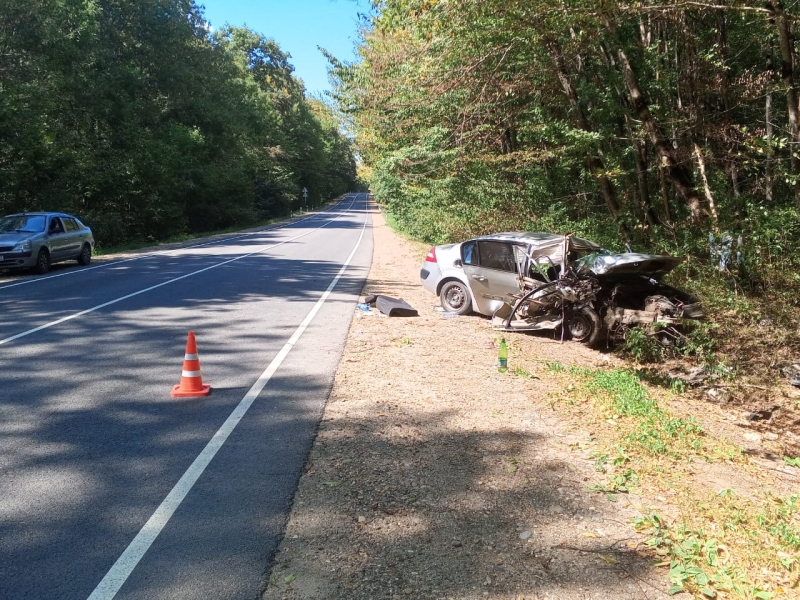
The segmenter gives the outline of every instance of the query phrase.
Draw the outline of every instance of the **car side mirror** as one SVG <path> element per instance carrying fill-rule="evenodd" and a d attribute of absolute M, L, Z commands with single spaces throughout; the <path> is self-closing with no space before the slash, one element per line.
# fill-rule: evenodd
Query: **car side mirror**
<path fill-rule="evenodd" d="M 463 263 L 461 259 L 456 259 L 453 264 L 454 264 L 455 267 L 462 267 L 463 265 Z"/>

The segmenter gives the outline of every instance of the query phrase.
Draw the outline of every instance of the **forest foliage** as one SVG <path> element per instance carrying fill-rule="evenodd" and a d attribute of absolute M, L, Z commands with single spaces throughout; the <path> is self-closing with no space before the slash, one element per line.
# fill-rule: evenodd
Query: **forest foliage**
<path fill-rule="evenodd" d="M 406 232 L 433 243 L 463 240 L 469 236 L 500 230 L 573 231 L 617 250 L 625 245 L 689 257 L 678 273 L 689 279 L 711 271 L 713 249 L 730 257 L 724 266 L 727 285 L 757 293 L 780 294 L 796 306 L 800 281 L 800 129 L 796 35 L 800 10 L 797 4 L 735 0 L 682 1 L 542 0 L 378 0 L 363 28 L 359 59 L 350 65 L 331 60 L 337 102 L 352 128 L 375 194 Z"/>
<path fill-rule="evenodd" d="M 699 598 L 752 598 L 795 597 L 798 585 L 796 496 L 777 501 L 767 487 L 752 505 L 738 499 L 732 489 L 708 493 L 693 477 L 680 478 L 681 460 L 720 463 L 749 459 L 739 450 L 700 451 L 705 435 L 693 420 L 674 419 L 659 410 L 637 380 L 670 387 L 702 403 L 712 400 L 729 413 L 769 405 L 781 417 L 764 424 L 781 441 L 796 433 L 798 402 L 784 377 L 800 352 L 800 105 L 798 47 L 800 4 L 766 0 L 374 0 L 372 14 L 364 20 L 358 60 L 348 64 L 330 57 L 336 103 L 352 131 L 373 192 L 400 230 L 436 245 L 496 231 L 523 230 L 579 234 L 617 252 L 625 247 L 685 258 L 668 281 L 700 297 L 709 319 L 689 327 L 677 344 L 658 344 L 652 330 L 632 329 L 623 350 L 636 362 L 659 362 L 682 355 L 687 361 L 670 360 L 656 368 L 590 374 L 616 400 L 640 408 L 612 424 L 616 436 L 624 420 L 636 428 L 609 443 L 617 470 L 600 492 L 615 493 L 648 480 L 685 502 L 669 518 L 644 514 L 635 527 L 650 534 L 649 544 L 669 567 L 670 594 L 686 591 Z M 582 390 L 564 404 L 577 406 L 582 417 L 599 408 L 602 423 L 610 414 Z M 698 362 L 709 386 L 689 392 L 680 371 Z M 642 443 L 646 454 L 675 452 L 671 459 L 632 458 L 633 444 Z M 779 441 L 787 465 L 795 464 L 796 447 Z"/>
<path fill-rule="evenodd" d="M 212 32 L 203 18 L 202 9 L 190 0 L 4 0 L 0 5 L 0 214 L 25 210 L 58 210 L 74 213 L 92 226 L 99 243 L 106 246 L 139 239 L 159 240 L 177 234 L 244 225 L 287 213 L 305 186 L 312 202 L 318 204 L 353 188 L 357 173 L 351 140 L 341 134 L 338 122 L 324 102 L 307 98 L 302 81 L 294 76 L 290 58 L 273 40 L 245 28 L 227 27 Z"/>

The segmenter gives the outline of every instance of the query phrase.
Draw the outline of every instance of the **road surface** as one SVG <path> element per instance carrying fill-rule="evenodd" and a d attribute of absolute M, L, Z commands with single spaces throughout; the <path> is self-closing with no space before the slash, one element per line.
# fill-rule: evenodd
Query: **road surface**
<path fill-rule="evenodd" d="M 0 599 L 146 598 L 213 599 L 257 598 L 261 590 L 337 366 L 357 298 L 372 261 L 372 240 L 366 194 L 350 195 L 326 211 L 265 231 L 231 235 L 181 248 L 54 271 L 49 276 L 4 278 L 0 285 Z M 188 330 L 196 332 L 203 379 L 213 387 L 210 397 L 174 400 L 169 393 L 180 378 Z"/>

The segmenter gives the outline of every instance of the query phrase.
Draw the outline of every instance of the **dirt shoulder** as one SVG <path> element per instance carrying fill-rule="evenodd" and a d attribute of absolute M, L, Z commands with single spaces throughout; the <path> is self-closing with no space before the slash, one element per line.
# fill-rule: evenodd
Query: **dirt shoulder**
<path fill-rule="evenodd" d="M 394 235 L 378 213 L 374 219 L 375 256 L 364 294 L 380 293 L 403 298 L 420 311 L 417 318 L 384 318 L 356 310 L 343 357 L 270 577 L 264 599 L 497 598 L 663 598 L 669 586 L 666 569 L 652 566 L 652 556 L 643 551 L 644 538 L 630 527 L 632 519 L 649 511 L 651 499 L 640 495 L 611 497 L 588 491 L 602 480 L 591 451 L 594 424 L 558 407 L 569 378 L 547 376 L 548 364 L 604 367 L 618 360 L 578 345 L 535 336 L 514 334 L 510 364 L 524 356 L 536 359 L 526 364 L 525 375 L 496 372 L 497 334 L 482 317 L 443 318 L 436 299 L 418 284 L 419 268 L 427 248 Z"/>

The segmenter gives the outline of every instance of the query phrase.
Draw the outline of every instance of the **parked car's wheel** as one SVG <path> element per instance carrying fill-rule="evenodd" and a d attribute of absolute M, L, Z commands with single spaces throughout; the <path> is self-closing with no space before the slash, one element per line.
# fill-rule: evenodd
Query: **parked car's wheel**
<path fill-rule="evenodd" d="M 567 331 L 571 339 L 589 346 L 594 346 L 599 340 L 602 330 L 602 323 L 599 316 L 595 310 L 588 306 L 582 306 L 573 309 L 569 315 L 567 321 Z"/>
<path fill-rule="evenodd" d="M 453 312 L 462 315 L 468 314 L 471 310 L 471 300 L 468 289 L 463 282 L 455 280 L 445 282 L 440 291 L 440 302 L 443 308 L 447 312 Z"/>
<path fill-rule="evenodd" d="M 77 259 L 78 264 L 84 266 L 90 264 L 92 256 L 92 252 L 90 244 L 84 244 L 79 255 Z"/>
<path fill-rule="evenodd" d="M 49 272 L 50 268 L 50 257 L 49 253 L 45 248 L 41 248 L 38 254 L 35 269 L 38 274 L 45 274 Z"/>

